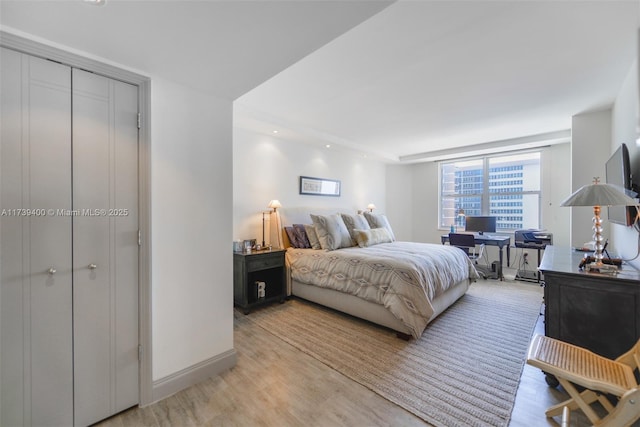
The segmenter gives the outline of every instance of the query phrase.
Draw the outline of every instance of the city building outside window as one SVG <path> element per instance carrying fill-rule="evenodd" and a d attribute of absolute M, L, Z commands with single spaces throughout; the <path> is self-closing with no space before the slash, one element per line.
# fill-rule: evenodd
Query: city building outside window
<path fill-rule="evenodd" d="M 464 230 L 466 216 L 497 216 L 496 232 L 507 232 L 519 229 L 539 228 L 540 217 L 541 153 L 538 151 L 488 156 L 480 158 L 440 162 L 440 206 L 439 227 L 448 229 L 453 225 L 456 230 L 460 231 Z"/>

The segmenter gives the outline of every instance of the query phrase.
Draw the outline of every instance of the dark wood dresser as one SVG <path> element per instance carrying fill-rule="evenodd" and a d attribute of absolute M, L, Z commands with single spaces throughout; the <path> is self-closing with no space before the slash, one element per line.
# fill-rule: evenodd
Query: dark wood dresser
<path fill-rule="evenodd" d="M 556 338 L 588 349 L 608 358 L 616 358 L 631 348 L 640 336 L 640 272 L 628 264 L 623 265 L 616 276 L 587 272 L 579 270 L 579 263 L 585 254 L 568 248 L 547 246 L 539 268 L 544 276 L 545 322 L 545 335 Z"/>

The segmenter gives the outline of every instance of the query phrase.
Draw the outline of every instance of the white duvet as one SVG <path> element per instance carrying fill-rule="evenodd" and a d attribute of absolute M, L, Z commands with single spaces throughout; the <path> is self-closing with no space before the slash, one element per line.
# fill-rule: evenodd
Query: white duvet
<path fill-rule="evenodd" d="M 287 250 L 287 262 L 289 266 L 291 279 L 304 283 L 336 290 L 355 295 L 366 300 L 384 305 L 388 310 L 408 327 L 416 339 L 420 336 L 434 312 L 431 301 L 454 285 L 466 279 L 476 280 L 478 275 L 472 263 L 464 252 L 457 248 L 447 245 L 407 242 L 394 242 L 375 245 L 367 248 L 352 247 L 331 251 L 291 248 Z"/>

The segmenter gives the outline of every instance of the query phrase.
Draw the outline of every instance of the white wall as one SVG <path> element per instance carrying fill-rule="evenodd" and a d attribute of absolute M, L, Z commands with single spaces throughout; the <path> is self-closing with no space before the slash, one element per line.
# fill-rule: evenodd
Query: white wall
<path fill-rule="evenodd" d="M 628 146 L 631 162 L 631 169 L 634 173 L 633 181 L 638 185 L 640 181 L 640 150 L 637 145 L 639 120 L 638 81 L 638 65 L 636 61 L 627 74 L 612 110 L 612 140 L 609 154 L 613 153 L 623 142 Z M 605 222 L 606 227 L 610 228 L 612 238 L 609 252 L 627 259 L 635 257 L 638 249 L 638 232 L 632 227 L 625 227 L 621 225 Z M 631 262 L 635 267 L 640 268 L 640 259 Z"/>
<path fill-rule="evenodd" d="M 413 230 L 414 213 L 412 208 L 413 204 L 414 188 L 416 184 L 412 178 L 411 169 L 405 165 L 388 165 L 386 168 L 386 186 L 387 190 L 386 201 L 387 208 L 386 213 L 395 235 L 396 239 L 402 241 L 415 241 Z"/>
<path fill-rule="evenodd" d="M 438 188 L 439 178 L 439 168 L 437 162 L 428 162 L 407 166 L 411 170 L 413 183 L 412 200 L 413 200 L 412 213 L 413 211 L 412 234 L 413 240 L 420 242 L 435 243 L 440 243 L 440 235 L 450 230 L 438 230 L 439 201 L 439 192 Z"/>
<path fill-rule="evenodd" d="M 611 135 L 611 108 L 602 111 L 590 112 L 576 115 L 572 117 L 571 180 L 571 193 L 585 185 L 592 184 L 595 177 L 599 177 L 601 182 L 605 183 L 605 164 L 610 155 Z M 571 213 L 571 245 L 580 246 L 593 240 L 592 222 L 593 214 L 593 207 L 570 207 Z M 602 209 L 601 216 L 603 220 L 603 235 L 605 239 L 611 236 L 606 217 L 606 209 Z"/>
<path fill-rule="evenodd" d="M 570 247 L 570 240 L 571 208 L 561 207 L 560 203 L 572 193 L 570 176 L 571 170 L 571 143 L 552 145 L 543 152 L 542 177 L 541 227 L 553 233 L 553 246 Z"/>
<path fill-rule="evenodd" d="M 152 79 L 152 132 L 151 136 L 152 188 L 152 251 L 153 379 L 157 380 L 220 354 L 233 348 L 232 277 L 232 254 L 230 249 L 232 216 L 230 206 L 232 202 L 232 103 L 159 79 Z"/>
<path fill-rule="evenodd" d="M 267 211 L 269 200 L 278 199 L 284 208 L 301 207 L 336 208 L 336 210 L 349 210 L 353 212 L 365 208 L 370 203 L 375 203 L 378 212 L 385 212 L 386 205 L 385 166 L 382 162 L 345 150 L 328 149 L 300 141 L 291 141 L 271 135 L 264 135 L 234 126 L 233 136 L 233 240 L 241 240 L 255 238 L 260 242 L 262 238 L 262 211 Z M 299 195 L 299 176 L 309 176 L 340 180 L 342 185 L 341 197 Z M 227 246 L 231 251 L 232 241 L 230 237 Z"/>

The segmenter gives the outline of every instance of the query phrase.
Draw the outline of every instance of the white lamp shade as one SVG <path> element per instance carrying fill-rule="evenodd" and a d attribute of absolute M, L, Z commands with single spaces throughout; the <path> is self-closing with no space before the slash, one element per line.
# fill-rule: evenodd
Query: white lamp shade
<path fill-rule="evenodd" d="M 275 208 L 273 209 L 281 208 L 282 206 L 278 199 L 274 199 L 269 202 L 268 208 Z"/>
<path fill-rule="evenodd" d="M 563 201 L 559 206 L 636 206 L 638 202 L 625 194 L 617 187 L 609 184 L 590 184 L 582 187 L 576 191 Z"/>
<path fill-rule="evenodd" d="M 375 204 L 371 203 L 367 205 L 367 209 L 368 209 L 372 210 L 376 208 Z"/>

